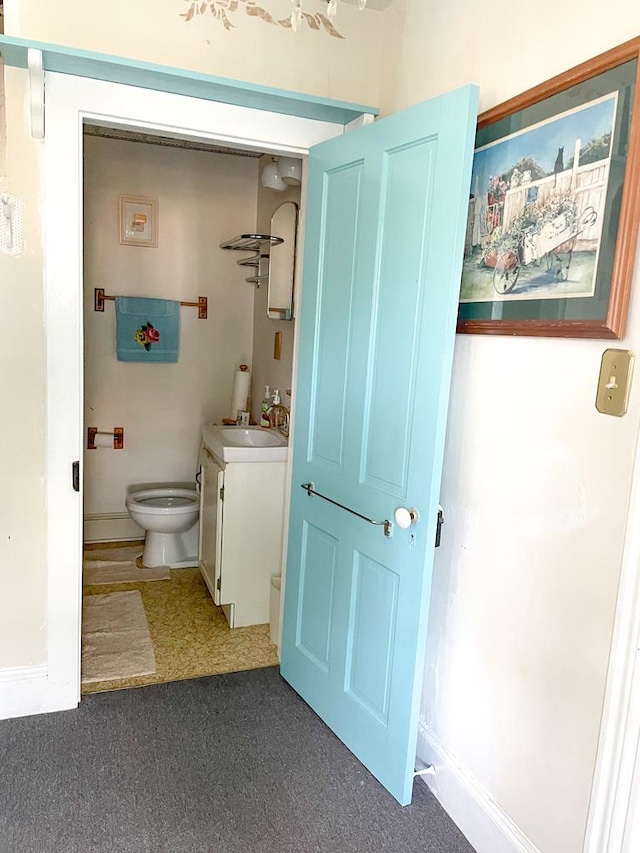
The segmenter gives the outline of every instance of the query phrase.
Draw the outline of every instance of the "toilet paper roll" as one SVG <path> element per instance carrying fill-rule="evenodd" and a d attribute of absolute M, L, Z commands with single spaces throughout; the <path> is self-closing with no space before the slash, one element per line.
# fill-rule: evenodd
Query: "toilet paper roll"
<path fill-rule="evenodd" d="M 94 446 L 97 448 L 108 448 L 113 449 L 114 445 L 114 437 L 112 433 L 107 433 L 97 432 L 94 439 Z"/>
<path fill-rule="evenodd" d="M 250 392 L 250 386 L 251 376 L 250 371 L 236 370 L 234 376 L 231 403 L 230 417 L 235 420 L 239 410 L 246 411 L 249 409 L 248 400 Z"/>

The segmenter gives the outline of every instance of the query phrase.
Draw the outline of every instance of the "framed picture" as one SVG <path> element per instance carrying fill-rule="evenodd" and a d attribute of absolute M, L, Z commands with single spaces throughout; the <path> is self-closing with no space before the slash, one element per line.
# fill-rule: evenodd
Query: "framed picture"
<path fill-rule="evenodd" d="M 158 202 L 153 199 L 120 195 L 119 200 L 119 215 L 120 243 L 126 245 L 153 247 L 157 247 L 158 209 Z"/>
<path fill-rule="evenodd" d="M 470 196 L 457 331 L 465 333 L 599 338 L 622 338 L 625 332 L 640 216 L 640 106 L 639 65 L 640 39 L 634 39 L 485 112 L 479 117 Z"/>

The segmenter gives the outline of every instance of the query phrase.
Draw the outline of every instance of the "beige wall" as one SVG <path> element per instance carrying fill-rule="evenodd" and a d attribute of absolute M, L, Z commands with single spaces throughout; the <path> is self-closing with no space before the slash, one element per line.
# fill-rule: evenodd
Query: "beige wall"
<path fill-rule="evenodd" d="M 0 365 L 0 399 L 2 407 L 0 422 L 0 474 L 2 485 L 0 500 L 0 668 L 35 664 L 45 661 L 45 606 L 47 590 L 45 563 L 44 446 L 45 439 L 43 294 L 42 289 L 42 243 L 40 221 L 42 166 L 42 144 L 33 141 L 27 131 L 24 109 L 26 75 L 8 67 L 5 71 L 7 94 L 7 176 L 1 186 L 14 196 L 29 200 L 25 210 L 23 252 L 18 256 L 0 255 Z"/>
<path fill-rule="evenodd" d="M 640 384 L 636 376 L 629 414 L 621 420 L 597 414 L 594 403 L 601 353 L 612 342 L 463 336 L 457 338 L 442 498 L 446 514 L 442 548 L 437 552 L 422 717 L 440 742 L 544 853 L 577 853 L 581 849 L 597 745 L 639 416 Z M 405 24 L 397 101 L 399 108 L 471 81 L 479 83 L 483 110 L 639 33 L 640 13 L 636 2 L 613 0 L 604 10 L 601 3 L 570 0 L 562 5 L 546 0 L 534 6 L 460 0 L 453 16 L 450 4 L 409 0 Z M 640 283 L 636 272 L 628 336 L 618 345 L 640 350 Z"/>
<path fill-rule="evenodd" d="M 365 104 L 388 107 L 393 97 L 395 74 L 395 56 L 399 46 L 402 0 L 383 12 L 368 9 L 360 13 L 356 7 L 342 4 L 335 23 L 345 38 L 339 39 L 304 26 L 297 32 L 246 14 L 245 0 L 239 0 L 239 10 L 228 15 L 232 28 L 228 31 L 209 11 L 187 22 L 181 15 L 189 9 L 191 0 L 113 0 L 102 6 L 97 26 L 95 5 L 84 0 L 64 0 L 63 8 L 50 0 L 6 0 L 7 30 L 8 34 L 169 65 L 183 67 L 231 78 Z M 287 18 L 291 12 L 291 0 L 261 0 L 259 5 L 276 20 Z M 326 12 L 326 4 L 321 0 L 305 0 L 305 12 Z"/>
<path fill-rule="evenodd" d="M 85 515 L 123 512 L 126 487 L 139 482 L 194 481 L 202 424 L 229 415 L 233 376 L 238 363 L 251 361 L 252 340 L 253 290 L 241 282 L 234 253 L 220 250 L 219 243 L 243 231 L 252 230 L 256 220 L 258 159 L 91 137 L 85 137 L 85 423 L 106 431 L 117 425 L 125 427 L 125 448 L 121 453 L 108 449 L 85 452 Z M 118 362 L 115 353 L 115 315 L 113 303 L 107 303 L 103 314 L 93 311 L 93 288 L 103 286 L 108 294 L 144 296 L 195 301 L 200 294 L 209 297 L 209 319 L 199 320 L 195 308 L 181 308 L 180 355 L 177 364 L 143 364 Z M 118 237 L 118 194 L 157 198 L 159 213 L 158 248 L 121 246 Z"/>
<path fill-rule="evenodd" d="M 261 405 L 264 394 L 264 386 L 268 384 L 272 391 L 277 388 L 281 393 L 282 404 L 290 408 L 291 398 L 285 394 L 287 389 L 291 389 L 294 334 L 295 320 L 290 321 L 272 320 L 267 317 L 267 285 L 262 285 L 255 291 L 253 338 L 252 393 L 252 416 L 259 420 Z M 272 214 L 280 204 L 290 201 L 300 204 L 300 187 L 291 187 L 284 191 L 276 191 L 266 188 L 259 184 L 258 197 L 257 231 L 261 233 L 270 233 L 270 222 Z M 273 359 L 275 332 L 282 332 L 282 356 L 280 360 Z M 270 161 L 270 157 L 266 155 L 260 160 L 260 168 Z"/>

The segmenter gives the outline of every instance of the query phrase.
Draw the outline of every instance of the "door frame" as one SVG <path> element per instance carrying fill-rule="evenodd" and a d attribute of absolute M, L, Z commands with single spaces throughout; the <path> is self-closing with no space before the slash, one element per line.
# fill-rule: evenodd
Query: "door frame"
<path fill-rule="evenodd" d="M 80 701 L 80 662 L 82 585 L 83 336 L 83 147 L 83 123 L 85 119 L 97 124 L 246 148 L 276 154 L 284 153 L 303 158 L 305 178 L 307 152 L 312 145 L 343 133 L 351 126 L 315 120 L 58 73 L 46 73 L 47 121 L 45 140 L 45 295 L 47 456 L 46 479 L 48 588 L 47 603 L 47 688 L 38 712 L 71 709 Z M 71 462 L 80 459 L 80 494 L 71 491 Z M 294 377 L 297 357 L 298 324 L 294 329 Z M 301 268 L 302 238 L 299 242 L 298 272 Z M 304 227 L 304 208 L 301 204 L 300 232 Z M 300 299 L 301 286 L 297 286 L 296 301 Z M 288 494 L 284 524 L 288 515 Z"/>

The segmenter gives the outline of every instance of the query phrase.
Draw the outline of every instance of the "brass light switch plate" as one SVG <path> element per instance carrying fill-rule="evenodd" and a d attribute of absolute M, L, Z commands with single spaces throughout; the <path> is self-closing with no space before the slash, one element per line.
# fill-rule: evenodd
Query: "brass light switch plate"
<path fill-rule="evenodd" d="M 634 360 L 634 353 L 628 350 L 609 348 L 603 353 L 596 400 L 596 408 L 601 413 L 620 417 L 626 414 Z"/>

